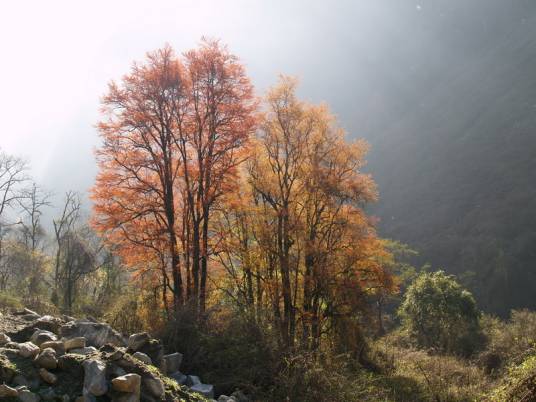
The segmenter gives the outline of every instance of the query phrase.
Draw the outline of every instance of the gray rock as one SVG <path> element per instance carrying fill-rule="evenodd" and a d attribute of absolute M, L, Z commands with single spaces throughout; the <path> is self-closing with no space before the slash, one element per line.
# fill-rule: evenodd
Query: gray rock
<path fill-rule="evenodd" d="M 137 351 L 143 346 L 151 339 L 148 333 L 144 332 L 141 333 L 133 334 L 129 337 L 127 345 L 129 349 L 133 351 Z"/>
<path fill-rule="evenodd" d="M 32 392 L 27 389 L 25 389 L 18 392 L 18 398 L 23 402 L 39 402 L 40 398 L 38 395 Z"/>
<path fill-rule="evenodd" d="M 187 376 L 184 374 L 178 371 L 170 374 L 169 373 L 169 377 L 176 381 L 178 384 L 182 385 L 186 385 L 187 380 Z"/>
<path fill-rule="evenodd" d="M 107 324 L 103 323 L 97 323 L 85 320 L 78 320 L 65 324 L 60 329 L 61 336 L 65 338 L 84 337 L 86 338 L 87 345 L 93 346 L 99 348 L 108 343 L 117 346 L 125 346 L 125 341 L 121 335 Z"/>
<path fill-rule="evenodd" d="M 235 397 L 231 396 L 224 395 L 220 395 L 218 399 L 217 398 L 217 402 L 236 402 L 238 401 Z"/>
<path fill-rule="evenodd" d="M 30 341 L 34 343 L 35 345 L 40 346 L 42 343 L 50 341 L 55 341 L 57 340 L 57 336 L 53 333 L 49 331 L 40 329 L 37 329 L 33 334 L 30 339 Z"/>
<path fill-rule="evenodd" d="M 40 352 L 40 348 L 31 342 L 25 342 L 19 344 L 19 352 L 20 356 L 25 357 L 34 357 Z"/>
<path fill-rule="evenodd" d="M 214 389 L 213 385 L 209 384 L 196 384 L 190 387 L 190 389 L 194 392 L 198 393 L 206 397 L 207 398 L 213 398 L 214 396 Z"/>
<path fill-rule="evenodd" d="M 71 353 L 83 355 L 86 355 L 91 354 L 97 352 L 97 350 L 96 348 L 92 346 L 88 346 L 88 347 L 72 349 L 68 352 Z"/>
<path fill-rule="evenodd" d="M 164 385 L 161 379 L 151 376 L 149 377 L 145 377 L 142 382 L 145 390 L 148 394 L 157 398 L 161 398 L 164 395 L 165 391 Z"/>
<path fill-rule="evenodd" d="M 105 373 L 106 365 L 100 360 L 91 359 L 89 360 L 85 360 L 82 364 L 84 371 L 84 396 L 88 393 L 95 396 L 99 396 L 103 395 L 107 392 L 108 388 Z"/>
<path fill-rule="evenodd" d="M 138 360 L 146 364 L 151 365 L 152 365 L 152 361 L 150 357 L 145 354 L 141 352 L 135 352 L 132 356 Z"/>
<path fill-rule="evenodd" d="M 55 369 L 57 366 L 58 361 L 57 363 L 56 353 L 54 349 L 50 348 L 45 348 L 47 349 L 42 350 L 40 354 L 35 358 L 35 362 L 41 367 L 47 369 Z"/>
<path fill-rule="evenodd" d="M 167 373 L 173 373 L 179 371 L 182 363 L 183 357 L 184 356 L 180 353 L 171 353 L 173 354 L 164 355 L 163 360 L 164 358 L 164 366 L 166 370 Z"/>
<path fill-rule="evenodd" d="M 56 353 L 56 355 L 60 356 L 64 354 L 65 352 L 64 343 L 61 341 L 47 341 L 49 342 L 44 342 L 40 345 L 40 349 L 43 350 L 47 348 L 52 348 Z"/>
<path fill-rule="evenodd" d="M 187 378 L 185 386 L 186 385 L 190 387 L 194 385 L 201 384 L 201 381 L 199 377 L 194 375 L 188 375 Z"/>

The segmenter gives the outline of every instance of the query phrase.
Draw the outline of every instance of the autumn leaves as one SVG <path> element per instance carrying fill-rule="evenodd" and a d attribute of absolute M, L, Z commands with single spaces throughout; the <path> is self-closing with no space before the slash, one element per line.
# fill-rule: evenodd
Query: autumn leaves
<path fill-rule="evenodd" d="M 208 294 L 221 294 L 260 320 L 272 322 L 279 332 L 281 344 L 292 348 L 297 341 L 308 349 L 317 348 L 325 331 L 336 329 L 335 320 L 352 320 L 363 305 L 368 290 L 390 287 L 388 277 L 378 262 L 384 251 L 361 207 L 376 197 L 373 180 L 360 172 L 367 146 L 361 141 L 349 143 L 326 107 L 306 104 L 295 97 L 295 81 L 282 77 L 280 84 L 269 91 L 260 108 L 242 64 L 217 41 L 203 41 L 199 48 L 177 56 L 169 46 L 149 54 L 144 64 L 136 64 L 120 83 L 112 83 L 103 101 L 103 116 L 99 129 L 103 142 L 97 153 L 100 170 L 92 194 L 94 202 L 94 225 L 138 277 L 145 276 L 161 296 L 162 308 L 169 313 L 186 306 L 201 314 L 206 310 Z"/>

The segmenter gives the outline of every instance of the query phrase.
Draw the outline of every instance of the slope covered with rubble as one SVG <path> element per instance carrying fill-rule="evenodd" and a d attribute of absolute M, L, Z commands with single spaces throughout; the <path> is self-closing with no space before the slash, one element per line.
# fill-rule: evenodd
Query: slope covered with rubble
<path fill-rule="evenodd" d="M 65 316 L 61 317 L 43 316 L 26 309 L 22 311 L 0 315 L 0 400 L 32 402 L 45 401 L 79 402 L 104 401 L 130 402 L 145 401 L 206 401 L 214 398 L 214 390 L 212 385 L 202 383 L 198 376 L 182 374 L 179 370 L 182 360 L 181 353 L 165 354 L 163 346 L 159 340 L 151 338 L 147 333 L 133 334 L 127 339 L 108 325 L 89 319 L 76 319 Z M 230 397 L 220 394 L 218 401 L 242 402 L 248 400 L 238 393 Z"/>

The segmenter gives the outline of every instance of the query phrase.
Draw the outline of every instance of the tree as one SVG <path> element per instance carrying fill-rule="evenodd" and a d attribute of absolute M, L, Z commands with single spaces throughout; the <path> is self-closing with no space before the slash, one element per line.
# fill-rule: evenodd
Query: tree
<path fill-rule="evenodd" d="M 204 40 L 200 48 L 186 53 L 182 61 L 169 46 L 148 54 L 146 64 L 134 64 L 130 74 L 125 77 L 120 85 L 110 84 L 108 93 L 103 100 L 103 112 L 106 118 L 98 124 L 104 145 L 96 152 L 100 169 L 92 195 L 94 202 L 94 227 L 111 243 L 115 244 L 127 264 L 136 269 L 138 274 L 158 273 L 159 283 L 154 284 L 162 289 L 163 304 L 167 303 L 167 289 L 171 290 L 175 311 L 186 302 L 193 304 L 196 310 L 204 311 L 206 301 L 211 214 L 218 199 L 231 189 L 237 167 L 243 159 L 242 153 L 254 128 L 254 113 L 256 106 L 252 93 L 252 87 L 237 59 L 216 41 Z"/>
<path fill-rule="evenodd" d="M 365 295 L 380 287 L 392 291 L 394 287 L 391 277 L 381 266 L 379 257 L 386 253 L 382 243 L 376 236 L 372 223 L 363 212 L 362 206 L 376 198 L 373 180 L 360 171 L 367 148 L 363 141 L 347 142 L 343 132 L 325 106 L 315 106 L 299 101 L 295 95 L 296 80 L 283 77 L 279 85 L 270 90 L 266 98 L 266 111 L 249 160 L 243 190 L 229 200 L 221 215 L 222 251 L 219 255 L 221 263 L 234 283 L 235 292 L 225 292 L 246 309 L 250 309 L 260 320 L 259 311 L 269 311 L 270 324 L 279 330 L 281 347 L 293 349 L 298 339 L 304 349 L 317 350 L 321 341 L 331 334 L 345 345 L 355 341 L 348 338 L 357 332 L 359 314 L 365 310 Z"/>
<path fill-rule="evenodd" d="M 420 274 L 407 290 L 404 300 L 399 310 L 400 315 L 406 328 L 415 339 L 419 346 L 429 348 L 435 348 L 441 351 L 453 353 L 469 354 L 477 347 L 480 340 L 480 312 L 473 297 L 470 292 L 464 289 L 458 284 L 453 276 L 448 276 L 442 270 L 431 273 L 424 272 Z"/>

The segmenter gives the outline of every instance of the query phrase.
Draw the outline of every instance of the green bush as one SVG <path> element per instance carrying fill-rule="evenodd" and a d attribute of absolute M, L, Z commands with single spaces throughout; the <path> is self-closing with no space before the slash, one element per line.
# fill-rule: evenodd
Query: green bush
<path fill-rule="evenodd" d="M 480 327 L 480 312 L 477 308 L 475 301 L 470 292 L 466 290 L 451 276 L 446 275 L 443 271 L 430 273 L 426 272 L 420 274 L 407 290 L 404 300 L 399 310 L 399 314 L 406 330 L 419 347 L 429 348 L 448 353 L 460 354 L 466 356 L 475 351 L 483 342 L 483 338 Z"/>
<path fill-rule="evenodd" d="M 503 380 L 500 386 L 493 390 L 489 396 L 488 400 L 496 402 L 528 402 L 536 400 L 536 354 L 535 356 L 531 356 L 518 365 L 511 368 L 508 374 Z"/>

